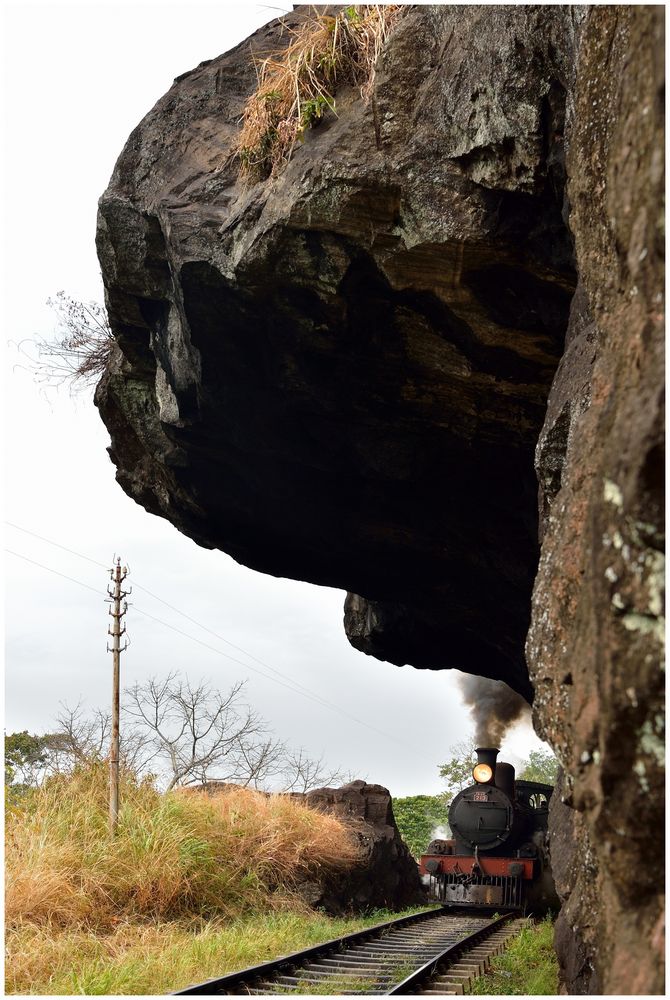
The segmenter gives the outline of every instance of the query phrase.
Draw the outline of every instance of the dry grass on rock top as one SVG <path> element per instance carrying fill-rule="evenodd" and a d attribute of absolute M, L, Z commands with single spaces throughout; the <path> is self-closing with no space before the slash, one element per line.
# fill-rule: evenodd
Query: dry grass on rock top
<path fill-rule="evenodd" d="M 29 923 L 63 928 L 84 927 L 101 930 L 125 920 L 168 919 L 218 915 L 232 918 L 259 908 L 265 910 L 299 905 L 293 891 L 296 884 L 322 870 L 335 871 L 355 865 L 359 851 L 349 830 L 335 817 L 315 812 L 290 797 L 264 794 L 241 788 L 230 788 L 214 796 L 176 791 L 165 795 L 127 775 L 123 779 L 118 837 L 111 841 L 108 834 L 107 766 L 98 764 L 67 777 L 52 778 L 7 812 L 6 881 L 6 918 L 8 929 Z"/>
<path fill-rule="evenodd" d="M 336 90 L 345 83 L 359 86 L 363 100 L 368 100 L 374 84 L 376 62 L 383 46 L 402 11 L 402 4 L 350 5 L 336 15 L 310 13 L 296 26 L 286 28 L 292 39 L 284 49 L 257 62 L 258 87 L 246 104 L 238 149 L 243 174 L 259 179 L 278 172 L 289 160 L 296 142 L 301 141 L 304 131 L 318 122 L 327 110 L 336 113 Z"/>

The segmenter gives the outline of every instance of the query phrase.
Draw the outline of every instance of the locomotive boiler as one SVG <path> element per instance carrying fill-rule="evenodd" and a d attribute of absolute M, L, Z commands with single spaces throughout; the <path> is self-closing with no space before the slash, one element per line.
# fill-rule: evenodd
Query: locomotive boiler
<path fill-rule="evenodd" d="M 474 784 L 458 793 L 450 805 L 448 819 L 453 838 L 433 840 L 420 860 L 419 869 L 433 896 L 445 905 L 509 908 L 540 913 L 559 906 L 551 874 L 547 844 L 548 806 L 553 789 L 551 785 L 530 781 L 516 780 L 514 766 L 497 760 L 499 749 L 479 747 L 473 773 Z"/>

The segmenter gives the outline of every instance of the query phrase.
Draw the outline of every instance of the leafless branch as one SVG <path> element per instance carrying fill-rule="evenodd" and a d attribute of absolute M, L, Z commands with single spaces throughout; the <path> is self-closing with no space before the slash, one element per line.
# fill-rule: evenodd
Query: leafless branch
<path fill-rule="evenodd" d="M 56 314 L 58 325 L 56 337 L 52 340 L 38 335 L 30 341 L 22 341 L 19 349 L 28 362 L 27 367 L 31 370 L 36 381 L 47 387 L 57 388 L 67 383 L 73 392 L 95 385 L 106 368 L 115 342 L 104 306 L 93 301 L 81 302 L 61 291 L 54 298 L 46 301 Z M 26 345 L 34 345 L 37 352 L 37 359 L 26 349 Z"/>
<path fill-rule="evenodd" d="M 283 778 L 283 790 L 304 793 L 314 788 L 327 786 L 340 785 L 346 780 L 344 775 L 340 771 L 329 769 L 322 757 L 315 759 L 309 757 L 303 747 L 287 752 L 282 772 Z"/>

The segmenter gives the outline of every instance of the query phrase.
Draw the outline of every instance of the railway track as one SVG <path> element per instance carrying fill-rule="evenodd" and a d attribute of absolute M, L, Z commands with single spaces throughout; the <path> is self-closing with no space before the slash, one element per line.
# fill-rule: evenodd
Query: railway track
<path fill-rule="evenodd" d="M 506 939 L 517 932 L 522 921 L 510 914 L 493 917 L 476 914 L 455 914 L 440 908 L 396 919 L 269 962 L 176 991 L 175 995 L 273 995 L 296 994 L 439 995 L 462 994 L 472 980 L 484 972 L 492 955 L 504 949 Z"/>

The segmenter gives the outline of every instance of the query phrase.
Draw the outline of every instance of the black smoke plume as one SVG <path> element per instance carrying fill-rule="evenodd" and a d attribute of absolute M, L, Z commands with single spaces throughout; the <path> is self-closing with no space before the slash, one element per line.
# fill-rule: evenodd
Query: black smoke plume
<path fill-rule="evenodd" d="M 465 701 L 468 706 L 475 725 L 475 741 L 477 747 L 500 747 L 504 736 L 508 728 L 525 717 L 530 721 L 530 707 L 524 699 L 503 682 L 464 673 L 458 680 Z"/>

